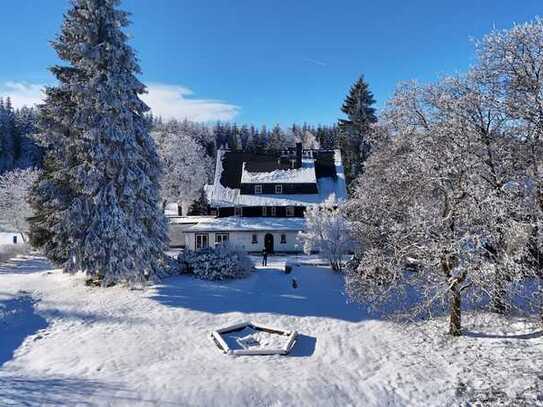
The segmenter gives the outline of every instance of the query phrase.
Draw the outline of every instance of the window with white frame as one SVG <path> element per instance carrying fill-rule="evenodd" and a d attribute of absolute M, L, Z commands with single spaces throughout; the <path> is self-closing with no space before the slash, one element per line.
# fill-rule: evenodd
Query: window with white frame
<path fill-rule="evenodd" d="M 280 243 L 282 244 L 286 244 L 287 242 L 286 238 L 286 234 L 281 234 Z"/>
<path fill-rule="evenodd" d="M 218 245 L 222 244 L 228 241 L 229 239 L 229 234 L 227 233 L 216 233 L 215 236 L 215 244 Z"/>
<path fill-rule="evenodd" d="M 195 248 L 198 249 L 203 249 L 209 247 L 209 237 L 207 233 L 202 233 L 200 234 L 196 234 L 195 237 Z"/>
<path fill-rule="evenodd" d="M 262 209 L 262 216 L 264 217 L 268 216 L 267 211 L 267 207 L 263 206 Z"/>
<path fill-rule="evenodd" d="M 270 216 L 274 217 L 275 215 L 276 217 L 276 207 L 271 207 L 270 210 Z"/>
<path fill-rule="evenodd" d="M 286 216 L 289 217 L 293 217 L 295 214 L 295 208 L 291 206 L 287 206 L 286 209 Z"/>
<path fill-rule="evenodd" d="M 256 244 L 258 243 L 258 239 L 257 234 L 252 234 L 252 244 Z"/>
<path fill-rule="evenodd" d="M 255 185 L 254 188 L 254 193 L 257 194 L 262 194 L 262 185 Z"/>
<path fill-rule="evenodd" d="M 275 185 L 275 193 L 278 194 L 282 194 L 283 192 L 283 185 Z"/>

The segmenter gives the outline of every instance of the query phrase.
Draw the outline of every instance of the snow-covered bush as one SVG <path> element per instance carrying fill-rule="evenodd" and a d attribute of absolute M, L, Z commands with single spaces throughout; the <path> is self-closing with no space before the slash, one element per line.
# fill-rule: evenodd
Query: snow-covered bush
<path fill-rule="evenodd" d="M 322 204 L 308 208 L 305 214 L 306 221 L 305 226 L 305 231 L 299 233 L 298 239 L 303 246 L 306 254 L 316 251 L 320 252 L 329 262 L 333 270 L 341 272 L 343 256 L 352 251 L 354 247 L 354 243 L 351 236 L 349 223 L 343 213 L 340 205 L 332 198 L 330 198 Z"/>
<path fill-rule="evenodd" d="M 220 280 L 246 278 L 250 272 L 254 271 L 254 266 L 246 252 L 237 247 L 228 244 L 224 244 L 213 248 L 207 248 L 196 251 L 186 250 L 178 255 L 178 269 L 180 273 L 189 273 L 193 274 L 198 278 L 208 280 Z"/>

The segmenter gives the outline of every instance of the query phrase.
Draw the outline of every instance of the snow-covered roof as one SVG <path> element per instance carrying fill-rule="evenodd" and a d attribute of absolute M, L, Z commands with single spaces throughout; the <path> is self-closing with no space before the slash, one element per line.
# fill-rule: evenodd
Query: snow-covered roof
<path fill-rule="evenodd" d="M 315 164 L 315 159 L 302 159 L 302 165 L 300 168 L 290 169 L 279 169 L 268 172 L 251 172 L 247 171 L 245 161 L 242 166 L 242 170 L 241 183 L 261 184 L 270 183 L 316 183 Z"/>
<path fill-rule="evenodd" d="M 214 207 L 230 207 L 237 206 L 241 207 L 258 206 L 308 206 L 320 204 L 332 196 L 338 201 L 347 200 L 346 184 L 340 150 L 334 150 L 335 177 L 319 177 L 316 181 L 318 188 L 318 194 L 257 194 L 253 195 L 247 194 L 241 194 L 239 188 L 230 188 L 222 185 L 221 180 L 223 169 L 222 163 L 224 151 L 219 151 L 217 159 L 214 183 L 213 185 L 206 185 L 205 190 L 209 204 Z"/>
<path fill-rule="evenodd" d="M 169 216 L 168 220 L 170 224 L 190 224 L 205 223 L 212 222 L 217 218 L 214 216 Z"/>
<path fill-rule="evenodd" d="M 186 232 L 232 231 L 298 231 L 303 230 L 305 222 L 304 218 L 285 218 L 263 217 L 226 217 L 224 218 L 216 218 L 211 222 L 197 224 L 187 229 Z"/>

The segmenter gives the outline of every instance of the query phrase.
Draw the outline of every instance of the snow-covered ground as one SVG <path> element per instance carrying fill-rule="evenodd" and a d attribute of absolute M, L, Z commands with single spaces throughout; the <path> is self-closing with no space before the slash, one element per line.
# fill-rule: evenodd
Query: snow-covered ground
<path fill-rule="evenodd" d="M 444 336 L 444 320 L 410 326 L 368 317 L 366 310 L 345 301 L 341 277 L 311 258 L 313 265 L 298 267 L 289 275 L 280 272 L 286 258 L 272 258 L 267 269 L 259 268 L 249 279 L 227 282 L 207 282 L 185 276 L 166 279 L 163 283 L 145 291 L 128 291 L 122 288 L 99 289 L 84 286 L 82 278 L 65 275 L 55 270 L 41 257 L 23 257 L 0 266 L 0 405 L 200 406 L 403 406 L 465 405 L 478 399 L 488 404 L 543 405 L 543 331 L 530 321 L 516 320 L 505 323 L 492 316 L 466 317 L 467 335 L 461 339 Z M 222 354 L 209 337 L 211 330 L 247 320 L 296 331 L 301 334 L 290 356 L 257 356 L 235 357 Z"/>

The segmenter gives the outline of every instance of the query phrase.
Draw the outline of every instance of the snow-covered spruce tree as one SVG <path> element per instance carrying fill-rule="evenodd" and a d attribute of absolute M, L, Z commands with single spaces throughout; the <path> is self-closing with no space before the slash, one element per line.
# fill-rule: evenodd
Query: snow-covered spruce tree
<path fill-rule="evenodd" d="M 377 122 L 375 110 L 372 106 L 375 102 L 373 95 L 362 75 L 354 84 L 351 88 L 341 108 L 342 112 L 346 114 L 347 119 L 340 119 L 338 123 L 339 131 L 339 144 L 342 151 L 342 157 L 344 161 L 345 174 L 348 186 L 363 170 L 363 166 L 370 153 L 370 145 L 368 139 L 372 124 Z"/>
<path fill-rule="evenodd" d="M 526 264 L 538 276 L 540 289 L 539 298 L 540 315 L 543 321 L 543 77 L 540 70 L 543 65 L 543 19 L 537 18 L 533 22 L 517 25 L 509 30 L 492 32 L 478 44 L 478 68 L 488 81 L 503 91 L 508 114 L 513 121 L 513 135 L 523 144 L 522 163 L 525 172 L 524 185 L 526 185 L 531 235 L 527 249 Z"/>
<path fill-rule="evenodd" d="M 368 161 L 366 170 L 358 183 L 348 209 L 355 237 L 362 242 L 363 251 L 359 260 L 348 272 L 346 280 L 348 293 L 356 299 L 380 305 L 395 300 L 416 314 L 430 314 L 441 306 L 450 312 L 449 334 L 461 335 L 461 314 L 463 298 L 473 304 L 482 304 L 490 296 L 499 294 L 502 290 L 521 286 L 510 281 L 506 286 L 496 273 L 496 265 L 504 265 L 507 256 L 501 253 L 490 261 L 488 244 L 498 247 L 500 233 L 515 229 L 502 218 L 501 208 L 488 207 L 502 203 L 492 192 L 485 203 L 481 200 L 493 187 L 482 180 L 488 173 L 484 160 L 488 160 L 481 136 L 473 132 L 467 116 L 459 117 L 456 109 L 469 113 L 465 106 L 458 104 L 451 111 L 449 103 L 457 103 L 459 94 L 452 92 L 456 85 L 446 80 L 436 85 L 424 87 L 413 84 L 406 84 L 399 88 L 383 117 L 389 131 L 376 147 L 375 152 Z M 520 280 L 522 275 L 508 268 L 508 279 Z"/>
<path fill-rule="evenodd" d="M 161 192 L 163 207 L 169 202 L 174 202 L 181 205 L 183 215 L 186 215 L 191 205 L 200 198 L 204 184 L 210 180 L 212 169 L 212 161 L 202 146 L 195 141 L 191 134 L 187 132 L 185 126 L 171 126 L 152 132 L 157 145 L 163 168 L 163 175 L 161 179 Z"/>
<path fill-rule="evenodd" d="M 317 251 L 328 260 L 331 266 L 334 271 L 341 271 L 343 266 L 343 257 L 354 249 L 355 246 L 351 235 L 349 223 L 344 214 L 340 203 L 336 202 L 335 198 L 329 198 L 322 204 L 309 207 L 305 213 L 305 227 L 304 231 L 299 233 L 298 239 L 303 246 L 305 254 Z"/>
<path fill-rule="evenodd" d="M 146 90 L 135 76 L 140 71 L 133 53 L 121 28 L 128 26 L 128 14 L 117 9 L 120 0 L 74 0 L 71 9 L 67 12 L 60 36 L 53 44 L 60 58 L 70 63 L 68 67 L 54 67 L 52 71 L 59 81 L 59 86 L 47 89 L 47 99 L 43 109 L 45 133 L 61 134 L 63 157 L 53 153 L 48 157 L 53 161 L 38 189 L 49 191 L 37 205 L 52 213 L 54 221 L 38 213 L 42 226 L 66 247 L 67 258 L 63 263 L 65 271 L 82 271 L 108 285 L 114 283 L 140 283 L 159 274 L 161 269 L 166 239 L 165 221 L 160 207 L 159 188 L 160 164 L 154 143 L 148 132 L 144 115 L 148 108 L 137 96 Z M 61 206 L 54 202 L 58 195 L 54 190 L 66 182 L 71 190 L 63 197 Z"/>
<path fill-rule="evenodd" d="M 0 226 L 8 227 L 12 231 L 20 232 L 25 241 L 29 232 L 29 228 L 27 220 L 32 214 L 31 208 L 27 200 L 31 189 L 38 176 L 38 171 L 31 169 L 16 169 L 0 175 Z"/>
<path fill-rule="evenodd" d="M 289 146 L 289 142 L 285 134 L 279 125 L 275 125 L 272 129 L 269 138 L 267 142 L 267 149 L 273 151 L 279 151 L 284 149 Z"/>
<path fill-rule="evenodd" d="M 246 151 L 247 150 L 250 137 L 250 131 L 247 125 L 242 125 L 239 132 L 240 146 L 240 147 L 242 151 Z"/>
<path fill-rule="evenodd" d="M 5 101 L 0 98 L 0 173 L 14 168 L 17 154 L 16 130 L 15 114 L 9 96 Z"/>
<path fill-rule="evenodd" d="M 15 166 L 18 168 L 40 168 L 42 164 L 42 152 L 38 143 L 38 114 L 36 108 L 23 107 L 15 111 L 16 128 L 16 132 L 18 144 L 16 150 L 18 154 L 17 154 Z"/>

